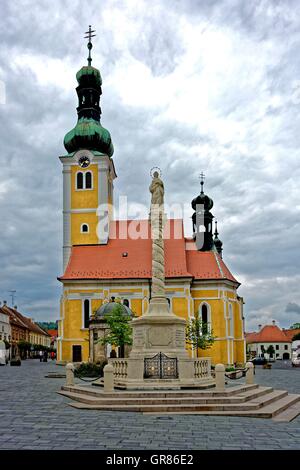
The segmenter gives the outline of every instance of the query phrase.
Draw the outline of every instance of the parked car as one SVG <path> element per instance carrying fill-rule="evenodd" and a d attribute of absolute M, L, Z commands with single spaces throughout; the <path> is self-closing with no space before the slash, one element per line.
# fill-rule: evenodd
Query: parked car
<path fill-rule="evenodd" d="M 300 355 L 297 355 L 299 356 L 293 358 L 292 361 L 292 366 L 295 367 L 300 367 Z"/>
<path fill-rule="evenodd" d="M 262 365 L 267 364 L 268 361 L 265 358 L 261 357 L 256 357 L 250 361 L 255 365 Z"/>

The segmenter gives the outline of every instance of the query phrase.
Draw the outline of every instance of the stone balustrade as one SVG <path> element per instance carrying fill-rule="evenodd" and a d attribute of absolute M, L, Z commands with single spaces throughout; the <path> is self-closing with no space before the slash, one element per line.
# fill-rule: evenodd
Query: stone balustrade
<path fill-rule="evenodd" d="M 211 359 L 209 358 L 202 358 L 204 357 L 200 358 L 194 359 L 194 378 L 198 379 L 207 378 L 211 377 Z"/>
<path fill-rule="evenodd" d="M 127 377 L 128 367 L 128 363 L 127 359 L 122 358 L 119 358 L 115 359 L 110 359 L 109 362 L 113 367 L 114 380 L 115 379 L 126 379 Z"/>

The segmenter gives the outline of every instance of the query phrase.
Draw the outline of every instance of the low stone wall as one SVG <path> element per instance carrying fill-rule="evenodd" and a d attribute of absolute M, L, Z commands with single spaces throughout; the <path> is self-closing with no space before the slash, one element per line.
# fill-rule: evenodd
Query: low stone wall
<path fill-rule="evenodd" d="M 202 358 L 204 357 L 200 358 L 194 359 L 194 378 L 198 379 L 209 378 L 211 377 L 211 358 Z"/>
<path fill-rule="evenodd" d="M 114 378 L 117 379 L 125 379 L 127 378 L 128 368 L 128 363 L 127 359 L 121 358 L 112 358 L 114 359 L 109 359 L 109 365 L 110 363 L 113 367 L 114 371 Z"/>

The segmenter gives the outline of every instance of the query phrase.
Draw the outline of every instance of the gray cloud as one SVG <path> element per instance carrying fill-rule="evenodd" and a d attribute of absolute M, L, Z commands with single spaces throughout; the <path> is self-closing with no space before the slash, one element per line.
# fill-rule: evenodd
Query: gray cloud
<path fill-rule="evenodd" d="M 97 30 L 92 64 L 101 69 L 103 79 L 102 122 L 111 132 L 115 148 L 114 159 L 118 176 L 115 185 L 116 196 L 127 193 L 130 202 L 148 204 L 149 169 L 157 164 L 163 170 L 167 202 L 189 203 L 199 190 L 198 175 L 203 169 L 207 176 L 205 190 L 214 200 L 213 212 L 219 222 L 220 236 L 224 243 L 224 259 L 233 273 L 243 283 L 238 292 L 244 296 L 247 330 L 255 329 L 258 323 L 276 321 L 286 328 L 296 321 L 299 312 L 288 305 L 299 306 L 299 249 L 300 223 L 299 184 L 299 88 L 300 64 L 294 59 L 298 55 L 300 36 L 298 31 L 300 7 L 297 1 L 263 1 L 243 2 L 231 0 L 215 1 L 153 1 L 149 10 L 147 2 L 139 1 L 82 2 L 66 0 L 53 2 L 25 0 L 16 3 L 3 0 L 0 35 L 2 46 L 0 53 L 0 78 L 6 85 L 6 105 L 0 105 L 1 178 L 0 188 L 1 242 L 0 246 L 1 268 L 0 297 L 8 300 L 8 290 L 17 289 L 16 302 L 22 310 L 37 319 L 57 319 L 60 290 L 56 277 L 61 274 L 62 227 L 61 223 L 62 189 L 61 166 L 57 156 L 64 153 L 63 137 L 76 123 L 76 71 L 85 63 L 87 52 L 82 35 L 91 22 Z"/>
<path fill-rule="evenodd" d="M 289 302 L 286 307 L 285 312 L 289 313 L 290 312 L 296 313 L 300 314 L 300 305 L 296 303 L 292 302 Z"/>

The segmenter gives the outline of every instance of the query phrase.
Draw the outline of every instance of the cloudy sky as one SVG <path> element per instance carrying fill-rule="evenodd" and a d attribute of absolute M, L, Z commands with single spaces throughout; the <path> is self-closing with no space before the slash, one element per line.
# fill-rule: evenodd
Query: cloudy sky
<path fill-rule="evenodd" d="M 224 260 L 242 284 L 238 291 L 245 299 L 246 326 L 248 331 L 274 319 L 284 328 L 300 320 L 300 260 L 299 251 L 300 229 L 300 59 L 300 4 L 298 0 L 181 0 L 123 0 L 54 0 L 1 0 L 0 97 L 0 159 L 1 167 L 0 190 L 1 244 L 0 299 L 10 301 L 9 290 L 16 289 L 16 302 L 20 310 L 38 320 L 57 319 L 60 287 L 56 278 L 61 273 L 62 218 L 62 174 L 58 156 L 64 154 L 63 137 L 76 123 L 76 71 L 86 63 L 87 51 L 83 33 L 91 23 L 97 31 L 93 52 L 93 65 L 100 68 L 103 80 L 102 124 L 110 130 L 115 148 L 114 160 L 117 171 L 116 195 L 126 195 L 132 204 L 149 204 L 149 169 L 157 164 L 162 170 L 168 203 L 188 203 L 199 191 L 199 173 L 203 170 L 206 175 L 205 191 L 214 199 L 213 213 L 219 221 L 220 237 L 224 243 Z M 186 220 L 186 233 L 191 234 L 190 222 Z"/>

